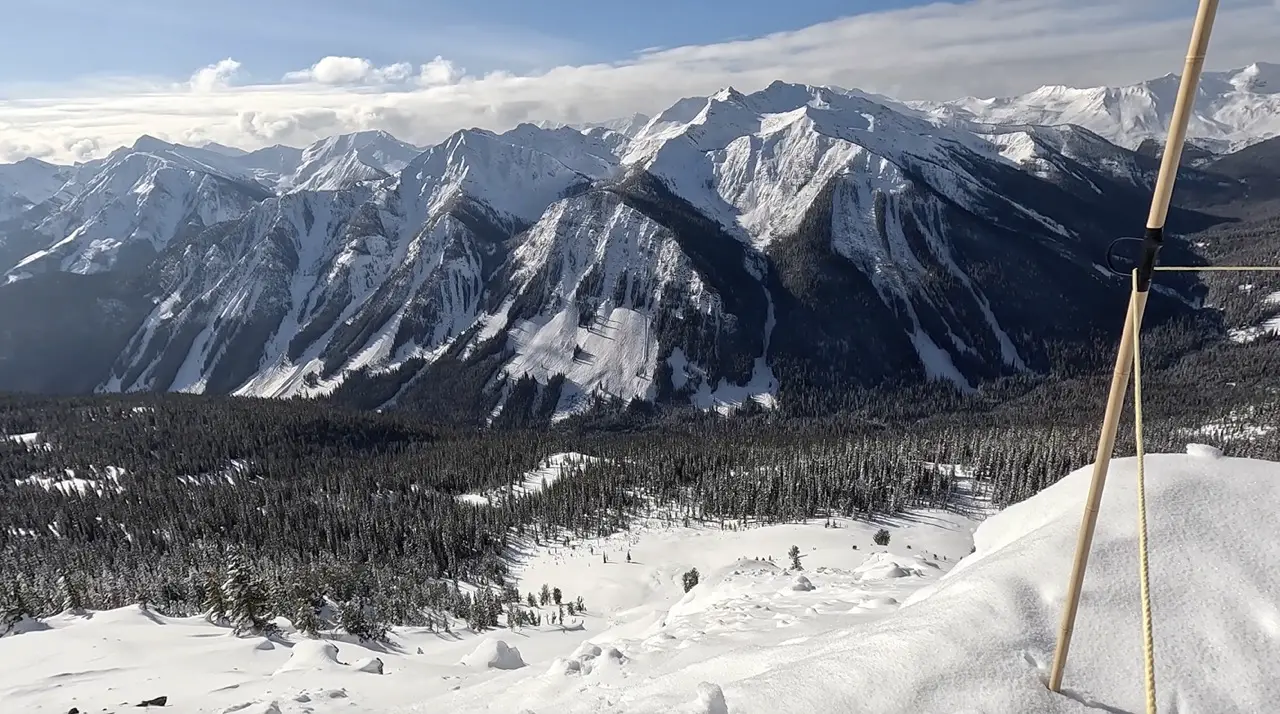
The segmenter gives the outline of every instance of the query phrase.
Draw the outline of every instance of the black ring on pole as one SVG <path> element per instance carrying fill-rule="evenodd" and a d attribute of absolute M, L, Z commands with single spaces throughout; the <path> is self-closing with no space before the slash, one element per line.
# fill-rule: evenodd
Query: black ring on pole
<path fill-rule="evenodd" d="M 1115 260 L 1115 249 L 1117 245 L 1123 242 L 1130 242 L 1141 243 L 1144 239 L 1129 237 L 1122 237 L 1114 240 L 1108 247 L 1105 254 L 1107 268 L 1113 273 L 1119 276 L 1130 277 L 1133 269 L 1123 270 L 1116 267 Z"/>
<path fill-rule="evenodd" d="M 1142 256 L 1138 268 L 1136 291 L 1144 293 L 1149 290 L 1155 265 L 1159 251 L 1163 243 L 1163 227 L 1153 228 L 1148 226 L 1144 232 Z"/>

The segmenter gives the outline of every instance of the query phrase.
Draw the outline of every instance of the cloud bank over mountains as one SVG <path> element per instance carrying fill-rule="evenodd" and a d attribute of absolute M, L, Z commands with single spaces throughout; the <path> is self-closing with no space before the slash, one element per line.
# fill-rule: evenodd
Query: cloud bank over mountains
<path fill-rule="evenodd" d="M 430 144 L 465 126 L 504 130 L 524 121 L 585 122 L 657 110 L 684 96 L 705 95 L 729 84 L 749 92 L 776 80 L 853 87 L 906 99 L 949 99 L 961 96 L 1003 96 L 1048 84 L 1087 86 L 1130 83 L 1181 69 L 1195 4 L 1189 0 L 971 0 L 860 14 L 796 30 L 713 44 L 653 49 L 617 62 L 558 67 L 531 74 L 497 71 L 474 75 L 445 57 L 380 65 L 361 57 L 329 56 L 283 76 L 259 76 L 233 57 L 214 60 L 182 82 L 132 79 L 74 87 L 50 86 L 0 101 L 0 163 L 33 156 L 52 161 L 87 160 L 133 142 L 143 132 L 188 145 L 215 142 L 248 149 L 275 144 L 301 145 L 334 134 L 380 128 L 414 144 Z M 1209 68 L 1228 68 L 1260 60 L 1280 60 L 1274 39 L 1280 35 L 1278 0 L 1248 0 L 1221 7 L 1209 56 Z"/>

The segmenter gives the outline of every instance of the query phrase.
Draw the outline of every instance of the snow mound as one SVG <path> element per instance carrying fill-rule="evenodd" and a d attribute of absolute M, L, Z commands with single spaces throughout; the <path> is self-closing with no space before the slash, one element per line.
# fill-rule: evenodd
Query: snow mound
<path fill-rule="evenodd" d="M 865 613 L 869 610 L 880 610 L 897 607 L 901 602 L 895 598 L 890 596 L 876 596 L 865 598 L 859 601 L 849 612 L 851 614 L 860 614 Z"/>
<path fill-rule="evenodd" d="M 462 658 L 461 663 L 465 666 L 477 669 L 515 670 L 526 666 L 518 649 L 511 647 L 503 640 L 490 638 L 484 641 L 470 654 Z"/>
<path fill-rule="evenodd" d="M 1200 458 L 1213 459 L 1218 459 L 1223 457 L 1223 453 L 1221 449 L 1210 445 L 1195 443 L 1187 444 L 1186 450 L 1187 454 L 1193 456 Z"/>
<path fill-rule="evenodd" d="M 685 710 L 690 714 L 730 714 L 722 689 L 718 685 L 703 682 L 698 685 L 696 700 Z"/>
<path fill-rule="evenodd" d="M 581 661 L 574 659 L 557 658 L 553 660 L 546 673 L 547 676 L 565 676 L 582 673 L 583 669 Z"/>
<path fill-rule="evenodd" d="M 357 661 L 351 666 L 357 671 L 375 674 L 384 674 L 384 663 L 379 657 L 369 657 Z"/>
<path fill-rule="evenodd" d="M 228 707 L 221 710 L 221 714 L 282 714 L 279 704 L 275 701 L 267 702 L 250 702 Z"/>
<path fill-rule="evenodd" d="M 49 625 L 27 615 L 23 615 L 20 619 L 12 623 L 4 630 L 0 630 L 0 637 L 23 634 L 42 631 L 51 629 Z"/>
<path fill-rule="evenodd" d="M 744 558 L 739 560 L 728 569 L 729 574 L 734 575 L 763 574 L 774 574 L 782 572 L 782 569 L 774 563 L 757 559 Z"/>
<path fill-rule="evenodd" d="M 811 711 L 938 712 L 1080 712 L 1085 700 L 1107 711 L 1143 711 L 1142 653 L 1136 559 L 1135 460 L 1115 460 L 1104 496 L 1066 675 L 1067 695 L 1054 694 L 1045 688 L 1091 468 L 1078 470 L 1043 492 L 988 519 L 974 533 L 976 551 L 945 576 L 928 595 L 886 617 L 852 628 L 839 628 L 802 644 L 773 647 L 769 656 L 778 666 L 735 684 L 735 694 L 752 705 L 751 712 Z M 1280 689 L 1274 670 L 1280 659 L 1280 568 L 1266 566 L 1280 561 L 1280 543 L 1274 538 L 1280 501 L 1280 465 L 1255 460 L 1154 454 L 1147 457 L 1147 488 L 1154 630 L 1161 711 L 1261 712 L 1274 710 Z M 708 664 L 729 670 L 746 662 L 727 655 Z"/>
<path fill-rule="evenodd" d="M 795 578 L 793 582 L 788 588 L 790 591 L 799 592 L 807 592 L 812 591 L 816 588 L 807 577 L 803 575 L 800 575 Z"/>
<path fill-rule="evenodd" d="M 906 577 L 919 574 L 919 570 L 912 566 L 900 563 L 890 553 L 874 553 L 864 563 L 854 570 L 855 574 L 863 581 L 878 581 Z"/>
<path fill-rule="evenodd" d="M 347 667 L 337 659 L 338 647 L 331 642 L 320 640 L 303 640 L 293 646 L 289 660 L 277 670 L 277 674 L 292 671 L 337 670 Z"/>

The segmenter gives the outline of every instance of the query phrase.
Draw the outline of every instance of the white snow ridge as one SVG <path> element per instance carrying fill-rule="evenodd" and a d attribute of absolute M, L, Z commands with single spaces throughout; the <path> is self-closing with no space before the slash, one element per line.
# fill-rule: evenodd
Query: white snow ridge
<path fill-rule="evenodd" d="M 1090 471 L 1085 468 L 981 523 L 952 511 L 917 511 L 893 522 L 872 524 L 844 519 L 771 526 L 677 528 L 654 523 L 593 541 L 540 547 L 516 571 L 523 592 L 550 581 L 586 595 L 586 611 L 572 623 L 475 634 L 461 626 L 447 636 L 417 628 L 396 628 L 386 649 L 307 639 L 285 627 L 279 639 L 240 639 L 200 618 L 168 618 L 137 606 L 78 615 L 67 613 L 0 639 L 0 698 L 4 711 L 94 712 L 165 695 L 168 711 L 301 713 L 522 712 L 565 714 L 807 714 L 827 711 L 890 714 L 1135 712 L 1144 710 L 1136 555 L 1134 461 L 1112 463 L 1062 695 L 1045 686 Z M 1149 530 L 1159 711 L 1265 714 L 1280 700 L 1280 576 L 1276 513 L 1280 511 L 1280 464 L 1227 457 L 1193 444 L 1188 454 L 1148 456 Z M 680 576 L 695 566 L 702 575 L 699 585 L 684 593 Z M 871 536 L 883 526 L 892 534 L 889 546 L 875 546 Z M 790 546 L 796 546 L 803 571 L 787 569 Z"/>

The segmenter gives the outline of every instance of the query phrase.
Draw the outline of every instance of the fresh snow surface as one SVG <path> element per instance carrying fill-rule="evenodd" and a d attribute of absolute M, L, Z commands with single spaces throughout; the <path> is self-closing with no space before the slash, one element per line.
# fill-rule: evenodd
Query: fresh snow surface
<path fill-rule="evenodd" d="M 483 493 L 465 494 L 458 496 L 458 500 L 479 505 L 499 504 L 505 498 L 518 498 L 538 493 L 549 487 L 567 473 L 571 473 L 587 464 L 597 462 L 598 458 L 578 453 L 569 452 L 550 455 L 544 459 L 538 468 L 527 472 L 509 488 L 499 488 L 490 490 Z"/>
<path fill-rule="evenodd" d="M 1032 712 L 1134 712 L 1144 710 L 1135 528 L 1134 461 L 1120 458 L 1111 466 L 1062 695 L 1050 693 L 1044 685 L 1089 477 L 1087 468 L 979 524 L 981 502 L 953 511 L 923 511 L 875 524 L 847 520 L 768 526 L 646 524 L 607 538 L 531 549 L 517 568 L 522 593 L 549 584 L 585 601 L 587 612 L 565 625 L 471 634 L 457 624 L 455 637 L 400 627 L 391 647 L 375 650 L 343 640 L 236 638 L 198 618 L 174 619 L 130 607 L 78 617 L 67 613 L 46 620 L 47 629 L 0 639 L 0 701 L 16 712 L 112 711 L 164 694 L 173 712 L 530 712 L 534 714 L 714 712 L 721 714 Z M 1147 492 L 1159 711 L 1216 714 L 1273 712 L 1280 690 L 1274 667 L 1280 656 L 1280 549 L 1274 538 L 1280 495 L 1280 464 L 1222 457 L 1219 450 L 1191 444 L 1186 455 L 1149 455 Z M 685 595 L 679 578 L 697 566 L 701 583 Z M 789 571 L 787 549 L 798 546 L 803 572 Z M 872 545 L 872 534 L 883 525 L 892 536 L 888 547 Z"/>

